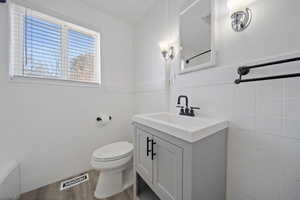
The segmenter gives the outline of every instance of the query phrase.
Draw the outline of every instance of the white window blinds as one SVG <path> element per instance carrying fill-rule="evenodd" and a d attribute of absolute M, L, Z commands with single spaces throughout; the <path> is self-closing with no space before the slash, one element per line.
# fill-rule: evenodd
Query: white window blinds
<path fill-rule="evenodd" d="M 10 72 L 11 76 L 31 77 L 40 78 L 65 80 L 85 82 L 96 83 L 100 83 L 100 37 L 99 33 L 57 19 L 18 5 L 11 4 L 10 10 L 11 24 L 11 47 Z"/>

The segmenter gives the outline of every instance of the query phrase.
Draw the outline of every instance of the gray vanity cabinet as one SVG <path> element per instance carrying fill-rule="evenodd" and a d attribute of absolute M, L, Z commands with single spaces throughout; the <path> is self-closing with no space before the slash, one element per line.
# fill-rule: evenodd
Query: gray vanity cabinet
<path fill-rule="evenodd" d="M 152 188 L 161 199 L 168 200 L 182 200 L 182 155 L 183 149 L 173 144 L 151 134 L 141 129 L 136 129 L 136 170 L 140 175 Z M 152 155 L 152 150 L 153 152 L 156 155 Z M 152 142 L 154 143 L 152 147 Z"/>
<path fill-rule="evenodd" d="M 134 123 L 135 148 L 134 153 L 134 175 L 135 179 L 134 186 L 134 199 L 139 200 L 225 200 L 226 178 L 226 149 L 227 133 L 226 129 L 221 130 L 200 139 L 194 142 L 187 141 L 150 127 L 138 123 Z"/>
<path fill-rule="evenodd" d="M 153 180 L 154 186 L 156 190 L 163 199 L 170 200 L 182 200 L 182 156 L 183 150 L 179 147 L 164 140 L 154 136 L 154 140 L 156 144 L 154 147 L 154 152 L 156 152 L 156 156 L 153 161 Z"/>
<path fill-rule="evenodd" d="M 136 151 L 136 167 L 142 177 L 147 181 L 151 183 L 153 183 L 153 178 L 152 180 L 153 172 L 153 163 L 149 156 L 150 154 L 149 155 L 150 152 L 147 153 L 147 141 L 149 146 L 150 145 L 148 140 L 152 140 L 152 135 L 140 129 L 137 129 L 135 146 L 136 150 L 135 153 Z"/>

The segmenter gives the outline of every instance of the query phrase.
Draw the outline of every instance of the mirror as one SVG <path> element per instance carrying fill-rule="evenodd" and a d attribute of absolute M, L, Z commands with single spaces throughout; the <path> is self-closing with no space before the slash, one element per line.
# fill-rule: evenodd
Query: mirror
<path fill-rule="evenodd" d="M 214 66 L 215 64 L 214 32 L 214 23 L 213 0 L 194 0 L 191 4 L 190 0 L 182 11 L 181 10 L 180 17 L 180 45 L 181 49 L 180 54 L 180 58 L 181 62 L 180 67 L 180 73 L 185 73 L 194 71 Z"/>

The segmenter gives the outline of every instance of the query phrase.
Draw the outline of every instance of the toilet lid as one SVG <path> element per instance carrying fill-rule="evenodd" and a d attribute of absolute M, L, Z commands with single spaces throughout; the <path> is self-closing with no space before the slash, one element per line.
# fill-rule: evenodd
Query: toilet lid
<path fill-rule="evenodd" d="M 106 145 L 98 149 L 93 152 L 93 156 L 94 160 L 99 161 L 108 161 L 117 160 L 128 156 L 132 153 L 133 149 L 134 148 L 132 144 L 128 142 L 117 142 L 107 145 Z"/>

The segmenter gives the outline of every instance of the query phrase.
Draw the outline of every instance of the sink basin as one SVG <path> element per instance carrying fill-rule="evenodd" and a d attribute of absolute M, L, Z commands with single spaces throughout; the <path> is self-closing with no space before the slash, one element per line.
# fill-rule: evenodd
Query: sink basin
<path fill-rule="evenodd" d="M 159 113 L 147 114 L 135 115 L 133 118 L 133 123 L 141 124 L 155 129 L 173 136 L 191 143 L 198 141 L 202 139 L 218 132 L 228 127 L 228 123 L 226 120 L 208 117 L 195 117 L 183 116 L 172 113 Z"/>

